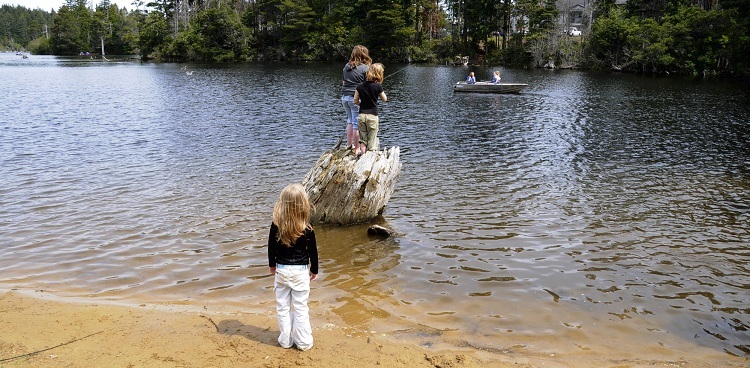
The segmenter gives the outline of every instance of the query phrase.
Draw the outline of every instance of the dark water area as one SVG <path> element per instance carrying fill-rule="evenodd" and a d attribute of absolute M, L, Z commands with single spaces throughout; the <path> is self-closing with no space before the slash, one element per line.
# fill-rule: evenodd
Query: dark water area
<path fill-rule="evenodd" d="M 366 226 L 317 227 L 322 269 L 311 295 L 312 322 L 328 321 L 362 331 L 385 333 L 426 346 L 468 346 L 495 352 L 511 347 L 529 352 L 639 349 L 648 353 L 715 351 L 746 358 L 750 353 L 750 90 L 726 81 L 586 72 L 386 64 L 385 90 L 390 101 L 381 106 L 380 145 L 401 147 L 402 173 L 382 220 L 403 235 L 386 241 L 366 236 Z M 265 245 L 274 201 L 285 184 L 301 180 L 319 156 L 343 135 L 344 115 L 339 101 L 341 64 L 297 63 L 211 65 L 81 61 L 31 55 L 29 59 L 0 53 L 0 259 L 0 285 L 5 288 L 40 289 L 59 295 L 129 303 L 169 303 L 248 311 L 273 311 L 272 279 L 268 274 Z M 504 81 L 530 84 L 518 95 L 453 94 L 452 85 L 473 70 L 480 79 L 490 79 L 493 69 L 501 69 Z"/>

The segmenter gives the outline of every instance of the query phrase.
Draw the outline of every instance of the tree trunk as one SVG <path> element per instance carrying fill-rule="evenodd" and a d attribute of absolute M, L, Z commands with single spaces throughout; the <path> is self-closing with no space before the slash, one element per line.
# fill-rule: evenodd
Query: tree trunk
<path fill-rule="evenodd" d="M 326 223 L 344 225 L 367 222 L 382 214 L 395 188 L 396 181 L 401 171 L 401 164 L 399 160 L 399 146 L 381 151 L 370 151 L 358 157 L 353 154 L 350 149 L 341 149 L 337 147 L 324 153 L 307 174 L 302 182 L 315 208 L 311 218 L 312 223 Z"/>

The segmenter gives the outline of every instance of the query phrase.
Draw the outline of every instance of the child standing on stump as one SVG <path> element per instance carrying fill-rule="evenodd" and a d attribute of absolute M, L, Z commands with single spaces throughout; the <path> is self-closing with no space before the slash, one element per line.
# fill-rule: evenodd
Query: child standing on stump
<path fill-rule="evenodd" d="M 310 220 L 311 204 L 302 184 L 291 184 L 283 189 L 273 211 L 273 219 L 268 240 L 268 262 L 270 273 L 275 276 L 274 285 L 278 323 L 280 331 L 278 341 L 282 348 L 290 348 L 295 345 L 300 350 L 308 350 L 314 345 L 309 317 L 308 299 L 310 291 L 310 282 L 316 279 L 318 272 L 318 255 L 315 235 Z"/>
<path fill-rule="evenodd" d="M 378 105 L 378 98 L 383 102 L 387 102 L 387 97 L 383 89 L 381 84 L 383 80 L 384 68 L 383 64 L 376 63 L 371 65 L 366 74 L 366 81 L 356 87 L 354 99 L 354 103 L 359 105 L 358 127 L 360 136 L 360 144 L 355 148 L 354 153 L 358 155 L 363 154 L 368 150 L 378 150 L 378 142 L 377 133 L 379 128 Z"/>
<path fill-rule="evenodd" d="M 342 96 L 341 100 L 345 110 L 347 118 L 346 130 L 347 148 L 356 148 L 359 144 L 358 118 L 359 106 L 355 105 L 353 101 L 355 91 L 357 86 L 365 81 L 365 75 L 372 61 L 369 55 L 369 50 L 364 46 L 358 45 L 353 48 L 349 62 L 345 66 L 343 70 L 342 83 Z"/>

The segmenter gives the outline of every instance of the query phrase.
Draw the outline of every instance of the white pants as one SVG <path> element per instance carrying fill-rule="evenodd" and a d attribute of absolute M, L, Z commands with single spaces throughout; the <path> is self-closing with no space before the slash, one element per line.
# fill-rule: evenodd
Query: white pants
<path fill-rule="evenodd" d="M 280 334 L 278 341 L 282 348 L 290 348 L 294 345 L 301 350 L 308 350 L 314 345 L 309 317 L 309 309 L 307 304 L 310 291 L 310 278 L 307 266 L 287 265 L 277 265 L 274 286 L 277 308 L 277 315 Z"/>

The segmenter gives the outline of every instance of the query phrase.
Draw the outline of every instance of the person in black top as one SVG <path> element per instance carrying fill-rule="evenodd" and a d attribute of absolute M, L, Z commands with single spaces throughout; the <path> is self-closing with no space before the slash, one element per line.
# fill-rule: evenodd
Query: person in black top
<path fill-rule="evenodd" d="M 296 347 L 301 350 L 308 350 L 314 345 L 309 317 L 308 301 L 310 290 L 310 282 L 317 278 L 318 270 L 318 254 L 314 230 L 310 224 L 310 214 L 312 207 L 307 194 L 302 184 L 291 184 L 283 189 L 273 211 L 273 219 L 268 240 L 268 259 L 269 271 L 274 277 L 274 288 L 276 299 L 277 318 L 280 331 L 278 342 L 284 348 Z"/>
<path fill-rule="evenodd" d="M 358 155 L 363 154 L 368 150 L 378 150 L 378 142 L 377 133 L 379 128 L 378 105 L 378 99 L 387 102 L 387 97 L 383 89 L 381 84 L 383 80 L 384 68 L 383 64 L 376 63 L 371 65 L 366 74 L 366 81 L 356 87 L 354 99 L 354 103 L 358 105 L 360 109 L 358 119 L 358 124 L 360 139 L 359 147 L 355 148 L 354 153 Z"/>

